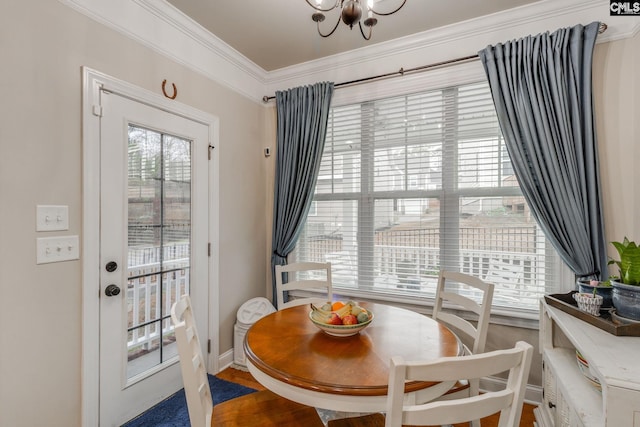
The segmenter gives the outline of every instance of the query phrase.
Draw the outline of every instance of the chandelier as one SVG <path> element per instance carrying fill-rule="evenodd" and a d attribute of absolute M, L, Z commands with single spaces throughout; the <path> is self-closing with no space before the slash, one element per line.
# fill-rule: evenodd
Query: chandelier
<path fill-rule="evenodd" d="M 374 0 L 336 0 L 334 5 L 322 8 L 323 0 L 316 0 L 314 5 L 310 0 L 306 0 L 309 5 L 317 11 L 312 16 L 312 20 L 317 23 L 317 28 L 319 35 L 326 38 L 332 35 L 336 30 L 339 25 L 341 20 L 352 29 L 357 22 L 363 38 L 367 40 L 371 40 L 372 29 L 377 23 L 377 19 L 373 15 L 382 16 L 388 16 L 393 14 L 400 10 L 405 4 L 407 0 L 402 0 L 402 3 L 394 10 L 390 12 L 381 12 L 374 10 L 373 6 Z M 336 24 L 331 31 L 325 34 L 320 29 L 320 23 L 325 20 L 324 12 L 328 12 L 341 7 L 341 12 L 338 17 Z M 367 2 L 366 8 L 367 16 L 364 20 L 361 20 L 363 13 L 363 2 Z M 368 34 L 366 34 L 363 25 L 368 28 Z"/>

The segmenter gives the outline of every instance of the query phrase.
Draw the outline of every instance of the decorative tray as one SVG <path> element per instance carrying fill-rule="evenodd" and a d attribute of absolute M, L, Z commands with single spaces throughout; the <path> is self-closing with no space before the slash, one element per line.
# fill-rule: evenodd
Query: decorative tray
<path fill-rule="evenodd" d="M 545 300 L 548 304 L 584 321 L 607 332 L 617 336 L 640 336 L 640 322 L 626 323 L 622 323 L 612 320 L 612 313 L 616 319 L 614 309 L 607 308 L 600 311 L 600 316 L 598 317 L 579 310 L 576 302 L 572 295 L 578 291 L 572 291 L 566 294 L 555 294 L 545 295 Z"/>

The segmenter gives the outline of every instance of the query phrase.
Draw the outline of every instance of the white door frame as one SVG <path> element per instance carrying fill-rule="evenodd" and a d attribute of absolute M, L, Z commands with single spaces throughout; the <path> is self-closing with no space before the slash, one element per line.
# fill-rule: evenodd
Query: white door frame
<path fill-rule="evenodd" d="M 83 80 L 82 84 L 83 96 L 82 117 L 83 121 L 82 138 L 83 144 L 82 189 L 83 211 L 82 240 L 82 397 L 82 427 L 99 426 L 99 347 L 100 307 L 99 303 L 100 291 L 100 227 L 100 90 L 104 89 L 156 108 L 200 122 L 209 127 L 209 144 L 215 148 L 210 150 L 211 158 L 209 165 L 209 240 L 211 247 L 209 262 L 209 336 L 205 339 L 211 339 L 211 350 L 208 356 L 208 370 L 212 373 L 218 373 L 219 336 L 219 256 L 219 221 L 219 121 L 217 117 L 172 100 L 83 66 L 82 70 Z"/>

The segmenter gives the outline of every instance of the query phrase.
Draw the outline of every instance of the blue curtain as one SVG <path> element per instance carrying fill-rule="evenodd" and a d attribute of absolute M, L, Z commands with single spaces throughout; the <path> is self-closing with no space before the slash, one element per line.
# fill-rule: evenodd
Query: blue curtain
<path fill-rule="evenodd" d="M 311 205 L 324 148 L 330 104 L 334 88 L 333 83 L 325 82 L 276 92 L 277 120 L 277 141 L 273 222 L 271 267 L 274 305 L 277 300 L 275 293 L 275 265 L 286 265 L 286 257 L 294 248 Z"/>
<path fill-rule="evenodd" d="M 592 57 L 599 26 L 598 21 L 585 26 L 580 25 L 485 48 L 479 54 L 488 78 L 499 121 L 517 178 L 534 217 L 562 258 L 577 276 L 607 279 L 607 262 L 592 92 Z"/>

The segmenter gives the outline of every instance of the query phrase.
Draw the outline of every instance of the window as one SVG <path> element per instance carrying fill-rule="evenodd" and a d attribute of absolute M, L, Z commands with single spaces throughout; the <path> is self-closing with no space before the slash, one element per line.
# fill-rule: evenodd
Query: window
<path fill-rule="evenodd" d="M 497 284 L 493 307 L 511 313 L 537 313 L 540 297 L 557 286 L 558 257 L 531 216 L 513 172 L 498 124 L 487 83 L 474 83 L 426 92 L 331 108 L 327 136 L 314 198 L 314 215 L 307 218 L 294 255 L 298 261 L 331 261 L 334 287 L 338 293 L 386 299 L 404 299 L 427 304 L 433 299 L 438 272 L 441 268 L 468 273 Z"/>

